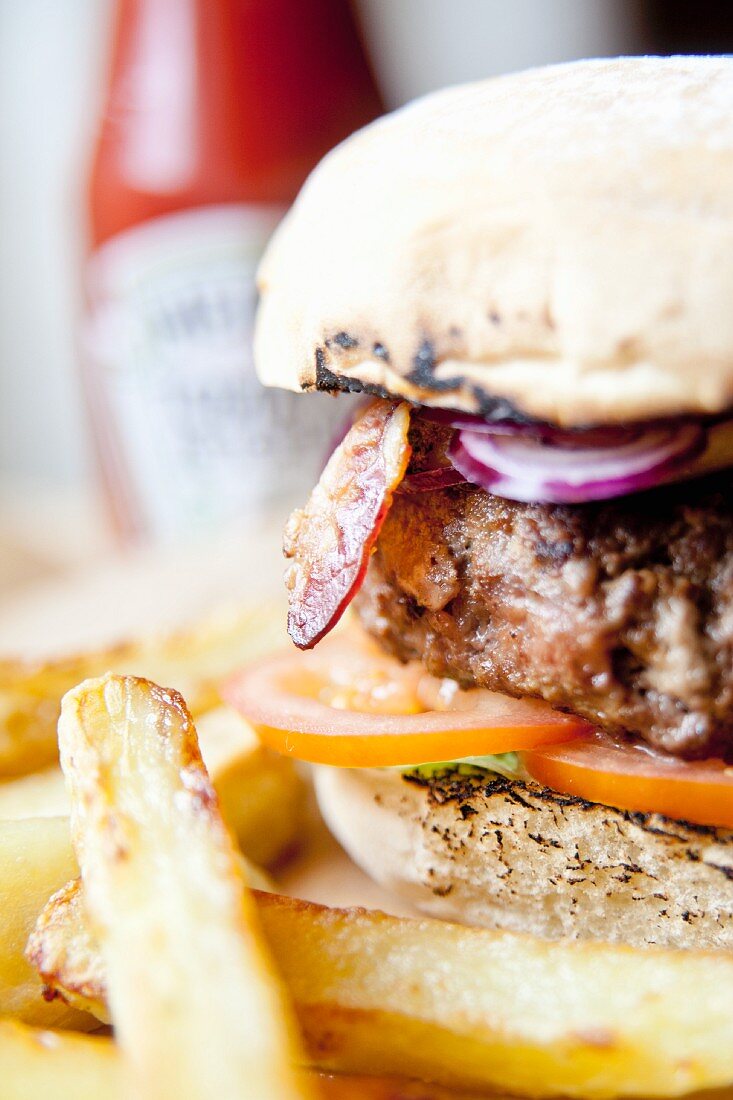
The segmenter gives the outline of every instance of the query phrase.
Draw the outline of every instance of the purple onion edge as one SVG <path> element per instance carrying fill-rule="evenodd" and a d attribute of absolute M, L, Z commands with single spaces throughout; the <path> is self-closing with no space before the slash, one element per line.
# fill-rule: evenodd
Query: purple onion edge
<path fill-rule="evenodd" d="M 521 483 L 515 478 L 511 478 L 475 459 L 464 447 L 458 430 L 448 448 L 448 456 L 455 467 L 467 481 L 499 496 L 504 496 L 508 499 L 521 499 L 524 503 L 553 504 L 580 504 L 617 498 L 655 487 L 663 483 L 683 465 L 696 458 L 705 450 L 707 443 L 707 433 L 700 424 L 700 431 L 695 441 L 680 454 L 672 456 L 647 470 L 623 477 L 572 485 L 562 481 L 549 481 L 545 483 L 543 495 L 531 499 L 511 497 L 508 492 L 497 491 L 497 486 L 503 483 Z"/>

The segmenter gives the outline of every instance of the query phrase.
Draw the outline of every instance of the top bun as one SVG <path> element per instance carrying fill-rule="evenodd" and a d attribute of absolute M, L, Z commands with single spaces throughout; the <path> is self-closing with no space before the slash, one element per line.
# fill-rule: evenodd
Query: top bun
<path fill-rule="evenodd" d="M 292 389 L 364 390 L 496 416 L 516 412 L 569 426 L 690 413 L 716 413 L 733 404 L 733 60 L 720 57 L 646 58 L 587 61 L 526 72 L 435 93 L 367 127 L 328 155 L 311 176 L 266 253 L 260 272 L 261 301 L 256 336 L 256 359 L 263 382 Z"/>

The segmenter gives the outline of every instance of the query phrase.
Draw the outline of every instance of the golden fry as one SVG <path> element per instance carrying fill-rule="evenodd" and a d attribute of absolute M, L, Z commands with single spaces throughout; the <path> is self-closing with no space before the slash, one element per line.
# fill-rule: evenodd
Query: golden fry
<path fill-rule="evenodd" d="M 259 866 L 270 866 L 296 845 L 301 832 L 304 805 L 305 787 L 293 760 L 272 752 L 263 746 L 249 724 L 229 706 L 222 705 L 201 715 L 196 724 L 202 757 L 216 791 L 222 816 L 244 854 Z"/>
<path fill-rule="evenodd" d="M 230 707 L 222 705 L 202 715 L 197 723 L 201 753 L 218 797 L 223 818 L 245 855 L 260 865 L 271 865 L 295 845 L 300 830 L 304 798 L 304 786 L 293 761 L 274 753 L 262 746 L 249 724 Z M 58 765 L 38 772 L 0 783 L 0 829 L 2 819 L 17 819 L 35 816 L 56 816 L 69 814 L 69 800 L 63 775 Z"/>
<path fill-rule="evenodd" d="M 69 808 L 69 801 L 64 778 L 59 765 L 53 765 L 42 770 L 0 782 L 0 820 L 18 820 L 31 817 L 55 817 L 68 816 Z"/>
<path fill-rule="evenodd" d="M 69 1011 L 60 1001 L 50 1004 L 41 999 L 42 985 L 35 970 L 26 963 L 22 950 L 41 909 L 56 890 L 79 872 L 69 831 L 68 802 L 62 770 L 56 768 L 0 784 L 0 1002 L 0 1013 L 10 1013 L 27 1022 L 46 1027 L 62 1026 L 87 1029 L 96 1024 L 88 1015 Z M 240 841 L 258 855 L 272 860 L 293 843 L 298 831 L 303 787 L 291 762 L 263 750 L 240 717 L 223 709 L 210 715 L 218 720 L 215 725 L 205 721 L 204 748 L 214 767 L 214 787 L 229 809 L 227 824 L 238 829 Z M 270 888 L 260 869 L 247 863 L 246 881 L 259 888 Z M 20 815 L 18 820 L 1 820 L 10 810 Z M 54 810 L 66 816 L 51 816 Z M 29 818 L 29 812 L 43 816 Z"/>
<path fill-rule="evenodd" d="M 42 818 L 0 822 L 0 1014 L 13 1015 L 26 1022 L 45 1027 L 72 1027 L 87 1030 L 98 1025 L 93 1018 L 70 1009 L 59 1000 L 48 1004 L 42 997 L 42 984 L 36 971 L 24 958 L 23 947 L 41 910 L 52 893 L 61 887 L 70 875 L 78 875 L 78 866 L 70 842 L 68 818 Z"/>
<path fill-rule="evenodd" d="M 0 1078 L 3 1100 L 105 1100 L 124 1100 L 123 1079 L 119 1053 L 111 1039 L 35 1029 L 10 1020 L 0 1021 Z M 473 1100 L 465 1094 L 418 1082 L 392 1078 L 319 1075 L 313 1076 L 317 1094 L 325 1100 L 461 1100 Z M 494 1094 L 491 1100 L 502 1100 Z"/>
<path fill-rule="evenodd" d="M 45 768 L 57 760 L 56 729 L 62 695 L 85 678 L 99 676 L 111 669 L 119 673 L 143 675 L 160 683 L 171 685 L 183 694 L 192 713 L 197 715 L 219 704 L 218 686 L 221 680 L 250 660 L 277 646 L 283 639 L 280 613 L 267 606 L 225 617 L 218 617 L 172 634 L 149 638 L 49 662 L 0 661 L 0 777 L 10 777 Z"/>
<path fill-rule="evenodd" d="M 274 895 L 256 896 L 266 938 L 293 997 L 313 1064 L 344 1072 L 401 1073 L 470 1088 L 494 1088 L 540 1096 L 565 1095 L 591 1098 L 618 1095 L 677 1096 L 694 1089 L 719 1087 L 733 1083 L 733 957 L 702 953 L 634 949 L 596 944 L 551 942 L 426 920 L 406 920 L 360 910 L 335 910 Z M 89 1009 L 105 1019 L 105 980 L 98 968 L 98 952 L 85 924 L 78 887 L 72 884 L 43 913 L 34 937 L 33 956 L 47 982 L 77 1004 L 76 993 L 85 987 Z"/>
<path fill-rule="evenodd" d="M 122 1100 L 124 1094 L 120 1060 L 115 1047 L 110 1039 L 57 1031 L 41 1030 L 26 1026 L 14 1020 L 0 1020 L 0 1088 L 4 1100 Z"/>
<path fill-rule="evenodd" d="M 144 680 L 110 675 L 83 684 L 64 697 L 58 731 L 61 760 L 71 794 L 71 832 L 84 883 L 85 909 L 101 949 L 115 1031 L 129 1070 L 133 1094 L 141 1100 L 196 1100 L 215 1096 L 220 1100 L 239 1100 L 245 1081 L 250 1095 L 282 1100 L 311 1095 L 295 1067 L 299 1051 L 288 1003 L 260 935 L 254 902 L 244 889 L 234 850 L 199 752 L 194 726 L 181 696 Z"/>

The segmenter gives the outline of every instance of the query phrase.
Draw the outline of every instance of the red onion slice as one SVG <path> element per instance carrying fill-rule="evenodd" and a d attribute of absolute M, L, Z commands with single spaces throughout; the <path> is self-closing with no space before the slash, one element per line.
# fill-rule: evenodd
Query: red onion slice
<path fill-rule="evenodd" d="M 588 433 L 583 444 L 582 433 L 577 433 L 570 444 L 562 437 L 568 434 L 558 432 L 539 440 L 522 432 L 508 435 L 504 424 L 498 433 L 476 428 L 458 430 L 449 448 L 449 456 L 456 469 L 469 481 L 497 495 L 524 502 L 563 503 L 581 503 L 621 496 L 660 484 L 705 448 L 707 435 L 703 424 L 687 421 L 629 430 L 615 445 L 599 445 L 597 433 Z"/>
<path fill-rule="evenodd" d="M 459 430 L 468 430 L 482 434 L 528 437 L 554 444 L 559 443 L 567 447 L 614 446 L 634 440 L 649 428 L 678 423 L 674 421 L 662 421 L 638 425 L 598 425 L 591 428 L 560 428 L 542 421 L 501 419 L 489 420 L 476 414 L 463 413 L 448 409 L 426 407 L 420 410 L 420 418 Z"/>
<path fill-rule="evenodd" d="M 522 431 L 535 431 L 543 425 L 538 422 L 526 420 L 513 420 L 506 418 L 489 420 L 479 414 L 464 413 L 453 409 L 427 406 L 421 408 L 419 414 L 421 418 L 448 427 L 459 429 L 466 428 L 478 431 L 497 432 L 505 429 L 509 433 L 514 433 Z"/>

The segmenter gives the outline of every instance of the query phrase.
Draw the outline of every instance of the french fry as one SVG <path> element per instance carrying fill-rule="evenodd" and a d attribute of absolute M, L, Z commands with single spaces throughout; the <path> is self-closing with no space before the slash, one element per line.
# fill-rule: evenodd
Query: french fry
<path fill-rule="evenodd" d="M 193 723 L 181 696 L 142 679 L 110 675 L 84 683 L 64 697 L 59 725 L 60 756 L 71 794 L 71 831 L 84 882 L 85 908 L 101 949 L 115 1031 L 129 1068 L 132 1093 L 141 1100 L 217 1098 L 239 1100 L 245 1083 L 249 1095 L 277 1100 L 311 1095 L 295 1065 L 299 1050 L 289 1006 L 261 937 L 254 902 L 244 889 L 235 853 L 199 752 Z"/>
<path fill-rule="evenodd" d="M 48 993 L 63 999 L 69 1006 L 94 1015 L 103 1024 L 111 1024 L 105 968 L 97 941 L 86 917 L 81 879 L 76 878 L 54 893 L 42 910 L 28 940 L 25 954 L 28 962 L 40 976 Z"/>
<path fill-rule="evenodd" d="M 480 1095 L 472 1091 L 468 1093 L 463 1090 L 458 1091 L 453 1087 L 446 1088 L 435 1083 L 427 1083 L 403 1078 L 365 1075 L 318 1074 L 318 1084 L 323 1100 L 482 1100 L 516 1100 L 516 1098 L 503 1097 L 495 1092 L 487 1093 L 482 1090 Z M 733 1100 L 731 1097 L 707 1097 L 703 1100 Z"/>
<path fill-rule="evenodd" d="M 264 606 L 224 617 L 219 616 L 172 634 L 149 638 L 49 662 L 0 661 L 0 777 L 11 777 L 42 769 L 57 760 L 56 728 L 62 695 L 85 678 L 99 676 L 111 669 L 117 673 L 143 675 L 157 682 L 172 685 L 184 695 L 193 714 L 197 715 L 219 704 L 218 684 L 221 680 L 250 660 L 277 646 L 284 639 L 280 612 Z"/>
<path fill-rule="evenodd" d="M 243 853 L 252 861 L 261 866 L 271 866 L 296 845 L 301 831 L 305 797 L 305 786 L 292 759 L 281 756 L 264 747 L 248 723 L 229 706 L 223 705 L 201 715 L 196 722 L 201 753 L 216 791 L 223 818 Z"/>
<path fill-rule="evenodd" d="M 427 920 L 406 920 L 361 910 L 335 910 L 274 895 L 256 895 L 264 932 L 293 998 L 313 1064 L 342 1072 L 400 1073 L 466 1088 L 503 1089 L 518 1095 L 587 1097 L 681 1095 L 693 1090 L 733 1084 L 733 955 L 634 949 L 591 943 L 552 942 Z M 49 986 L 74 1001 L 76 992 L 84 988 L 89 1008 L 104 1020 L 106 987 L 98 953 L 84 921 L 79 888 L 72 883 L 41 915 L 31 952 Z"/>
<path fill-rule="evenodd" d="M 2 1019 L 0 1023 L 0 1087 L 3 1100 L 124 1100 L 122 1070 L 118 1053 L 112 1041 L 107 1038 L 31 1028 L 14 1020 Z"/>
<path fill-rule="evenodd" d="M 53 766 L 12 779 L 0 781 L 0 820 L 17 820 L 35 817 L 53 817 L 68 816 L 69 808 L 69 801 L 64 778 L 59 765 Z"/>
<path fill-rule="evenodd" d="M 40 817 L 0 822 L 0 1014 L 11 1014 L 26 1022 L 44 1027 L 60 1027 L 87 1030 L 97 1026 L 97 1022 L 85 1013 L 70 1011 L 60 1000 L 49 1004 L 42 998 L 43 987 L 36 970 L 25 959 L 23 950 L 41 909 L 52 895 L 68 881 L 69 875 L 78 875 L 78 865 L 72 847 L 68 817 Z M 273 889 L 273 884 L 260 869 L 238 854 L 247 882 L 260 889 Z M 268 820 L 263 816 L 262 827 L 268 828 Z"/>
<path fill-rule="evenodd" d="M 0 1025 L 0 1078 L 3 1100 L 94 1100 L 123 1100 L 123 1078 L 119 1053 L 112 1040 L 106 1037 L 77 1035 L 31 1028 L 10 1020 L 1 1020 Z M 316 1074 L 313 1080 L 318 1096 L 325 1100 L 461 1100 L 472 1100 L 471 1096 L 424 1083 L 393 1078 L 336 1076 Z M 242 1097 L 252 1095 L 243 1083 Z M 502 1100 L 494 1094 L 491 1100 Z"/>
<path fill-rule="evenodd" d="M 224 819 L 245 855 L 258 865 L 271 866 L 289 849 L 293 847 L 300 831 L 305 789 L 293 761 L 274 753 L 262 746 L 249 724 L 230 707 L 223 705 L 201 715 L 197 723 L 201 754 L 217 794 Z M 0 783 L 0 820 L 69 814 L 69 799 L 61 767 L 54 767 Z"/>
<path fill-rule="evenodd" d="M 13 1016 L 22 1021 L 42 1027 L 88 1030 L 98 1026 L 98 1021 L 85 1013 L 69 1009 L 59 999 L 49 1004 L 43 997 L 43 986 L 36 969 L 25 958 L 24 947 L 42 909 L 48 901 L 68 880 L 69 874 L 78 875 L 78 866 L 71 843 L 68 818 L 44 817 L 5 822 L 0 820 L 0 1014 Z M 273 885 L 260 869 L 238 854 L 238 861 L 248 882 L 259 889 L 272 889 Z"/>
<path fill-rule="evenodd" d="M 45 818 L 0 823 L 0 1014 L 12 1014 L 29 1023 L 47 1027 L 71 1027 L 86 1030 L 97 1026 L 97 1021 L 63 1005 L 61 1001 L 47 1003 L 42 996 L 43 986 L 36 971 L 24 958 L 23 949 L 40 910 L 52 894 L 68 880 L 69 875 L 78 875 L 78 866 L 71 847 L 68 818 Z"/>

